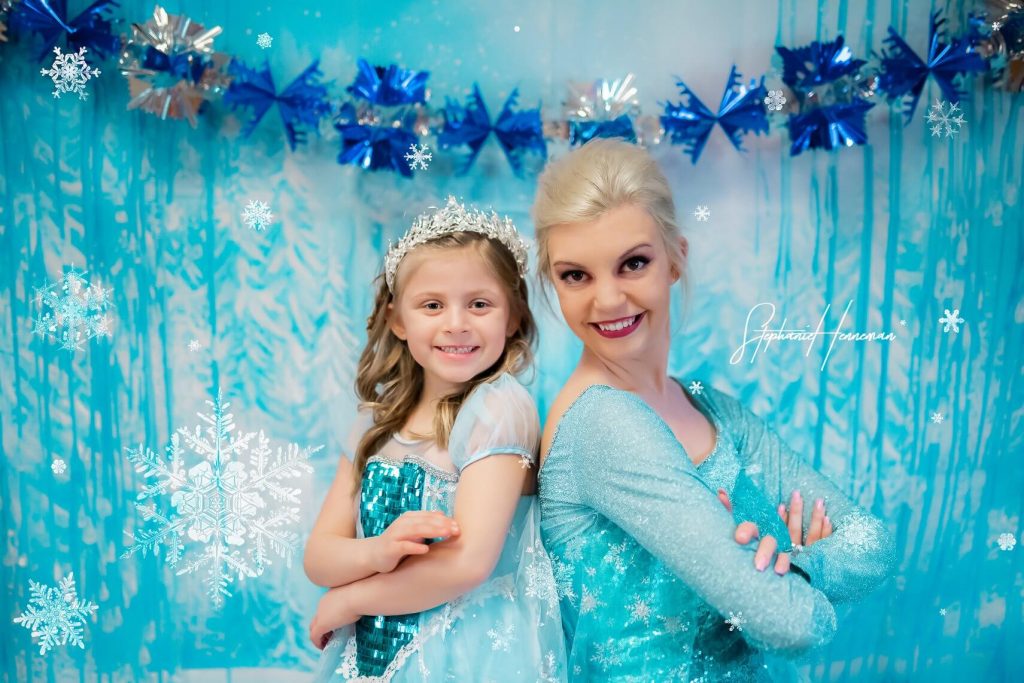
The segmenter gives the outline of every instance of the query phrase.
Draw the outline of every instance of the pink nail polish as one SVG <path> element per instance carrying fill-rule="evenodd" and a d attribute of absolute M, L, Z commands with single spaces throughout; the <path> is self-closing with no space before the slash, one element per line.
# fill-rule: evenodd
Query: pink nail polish
<path fill-rule="evenodd" d="M 823 510 L 824 506 L 824 502 L 823 499 L 819 498 L 818 500 L 817 498 L 815 505 L 816 509 L 821 510 Z"/>

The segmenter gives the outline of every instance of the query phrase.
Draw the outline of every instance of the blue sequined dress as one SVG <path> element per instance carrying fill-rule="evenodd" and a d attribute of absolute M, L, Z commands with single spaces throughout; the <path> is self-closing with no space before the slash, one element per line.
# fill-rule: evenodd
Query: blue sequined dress
<path fill-rule="evenodd" d="M 543 540 L 551 556 L 559 585 L 570 681 L 765 681 L 778 675 L 765 664 L 764 650 L 790 657 L 831 640 L 837 626 L 833 602 L 855 599 L 878 585 L 891 570 L 895 551 L 881 521 L 864 511 L 784 444 L 764 422 L 729 395 L 709 388 L 687 398 L 714 425 L 717 436 L 713 452 L 696 468 L 668 426 L 639 396 L 604 385 L 593 385 L 583 392 L 562 416 L 539 477 Z M 774 508 L 796 488 L 807 503 L 805 530 L 815 498 L 824 497 L 834 534 L 796 553 L 791 563 L 799 569 L 780 577 L 770 567 L 760 573 L 752 564 L 756 543 L 741 547 L 733 538 L 737 520 L 751 519 L 788 549 L 788 535 Z M 723 487 L 733 500 L 735 517 L 729 514 L 714 493 Z"/>
<path fill-rule="evenodd" d="M 432 681 L 539 681 L 555 683 L 566 680 L 564 644 L 557 593 L 550 560 L 541 543 L 537 496 L 521 496 L 495 570 L 483 584 L 457 599 L 424 612 L 407 615 L 362 617 L 355 625 L 336 630 L 321 655 L 315 681 L 385 682 Z M 412 510 L 440 510 L 451 516 L 461 471 L 483 458 L 496 455 L 520 457 L 534 466 L 539 438 L 539 421 L 533 400 L 516 379 L 506 373 L 491 383 L 479 385 L 464 401 L 452 430 L 447 452 L 428 441 L 410 441 L 395 437 L 367 462 L 362 481 L 356 526 L 358 538 L 380 535 L 400 514 Z"/>

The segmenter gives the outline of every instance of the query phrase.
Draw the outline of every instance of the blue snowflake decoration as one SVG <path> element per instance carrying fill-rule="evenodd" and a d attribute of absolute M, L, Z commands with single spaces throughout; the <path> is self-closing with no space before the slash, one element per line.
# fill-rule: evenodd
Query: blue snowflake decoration
<path fill-rule="evenodd" d="M 883 91 L 891 101 L 907 98 L 904 108 L 905 122 L 910 123 L 927 79 L 931 75 L 939 86 L 946 101 L 957 102 L 965 95 L 956 85 L 956 79 L 971 72 L 984 72 L 988 66 L 974 48 L 974 39 L 970 36 L 954 39 L 948 42 L 942 27 L 946 20 L 941 17 L 941 10 L 936 10 L 931 17 L 929 35 L 929 50 L 926 60 L 919 57 L 891 25 L 888 29 L 888 37 L 883 41 L 886 47 L 880 56 L 879 89 Z"/>
<path fill-rule="evenodd" d="M 407 150 L 418 142 L 416 127 L 419 116 L 418 107 L 426 102 L 426 82 L 430 72 L 404 69 L 394 65 L 384 67 L 371 65 L 361 57 L 357 64 L 357 76 L 347 90 L 357 101 L 345 103 L 339 110 L 334 125 L 341 137 L 341 150 L 338 157 L 338 164 L 358 166 L 366 170 L 394 170 L 406 177 L 412 177 L 412 168 L 405 156 Z"/>
<path fill-rule="evenodd" d="M 85 619 L 90 618 L 99 606 L 89 601 L 80 600 L 77 595 L 72 571 L 60 581 L 57 588 L 29 580 L 31 597 L 30 604 L 21 615 L 13 619 L 13 622 L 31 630 L 31 638 L 39 638 L 40 655 L 45 655 L 48 650 L 70 643 L 84 649 L 84 636 Z"/>
<path fill-rule="evenodd" d="M 105 312 L 111 303 L 110 296 L 112 290 L 91 284 L 82 277 L 87 271 L 76 271 L 73 264 L 59 282 L 35 288 L 35 298 L 38 311 L 33 328 L 34 333 L 43 337 L 51 337 L 59 341 L 63 349 L 71 351 L 81 350 L 83 341 L 99 336 L 110 336 L 110 318 Z"/>
<path fill-rule="evenodd" d="M 251 109 L 252 116 L 242 129 L 243 137 L 251 135 L 260 121 L 273 104 L 277 103 L 290 147 L 294 152 L 298 144 L 305 143 L 307 130 L 317 130 L 321 118 L 330 112 L 330 106 L 327 100 L 327 85 L 320 82 L 319 60 L 315 60 L 278 95 L 269 66 L 266 62 L 260 70 L 252 69 L 236 59 L 228 67 L 228 73 L 235 78 L 224 95 L 224 101 L 233 108 L 243 107 Z"/>
<path fill-rule="evenodd" d="M 820 148 L 830 150 L 840 147 L 864 144 L 867 140 L 866 125 L 866 112 L 875 104 L 863 98 L 872 93 L 873 83 L 861 77 L 861 69 L 867 62 L 855 58 L 841 35 L 834 41 L 823 42 L 815 41 L 805 46 L 793 49 L 777 45 L 776 50 L 782 61 L 782 81 L 794 91 L 800 110 L 788 117 L 787 126 L 791 141 L 790 155 L 795 156 L 808 149 Z"/>
<path fill-rule="evenodd" d="M 527 153 L 534 153 L 543 159 L 547 158 L 546 144 L 543 135 L 543 126 L 539 108 L 522 111 L 514 111 L 518 95 L 518 89 L 513 89 L 506 101 L 496 121 L 492 123 L 478 86 L 474 83 L 473 91 L 464 107 L 449 99 L 444 111 L 444 126 L 438 136 L 438 143 L 444 148 L 459 146 L 468 146 L 469 153 L 459 171 L 460 175 L 468 172 L 488 138 L 493 132 L 516 176 L 523 177 L 523 156 Z"/>
<path fill-rule="evenodd" d="M 766 95 L 763 76 L 759 83 L 753 79 L 748 87 L 741 85 L 740 75 L 734 65 L 730 73 L 717 114 L 711 112 L 682 80 L 677 81 L 681 96 L 686 97 L 685 103 L 676 104 L 666 103 L 661 122 L 672 144 L 683 144 L 685 153 L 691 155 L 692 163 L 696 163 L 716 123 L 721 127 L 736 149 L 742 152 L 742 136 L 750 131 L 756 134 L 768 133 L 768 122 L 764 102 Z"/>
<path fill-rule="evenodd" d="M 180 427 L 173 435 L 165 458 L 141 446 L 128 449 L 127 458 L 150 483 L 137 496 L 138 501 L 152 500 L 170 495 L 171 512 L 158 511 L 155 502 L 134 504 L 146 522 L 154 523 L 134 535 L 134 543 L 121 557 L 126 558 L 139 551 L 159 554 L 161 543 L 168 549 L 166 563 L 174 569 L 185 556 L 188 540 L 199 544 L 199 551 L 176 572 L 179 576 L 205 569 L 208 594 L 217 607 L 232 593 L 227 588 L 235 575 L 239 580 L 262 575 L 271 550 L 289 566 L 300 536 L 288 527 L 299 521 L 300 489 L 284 486 L 284 480 L 312 472 L 308 457 L 323 447 L 300 449 L 295 443 L 273 453 L 263 431 L 236 434 L 233 419 L 219 391 L 215 401 L 207 401 L 213 413 L 197 415 L 207 424 L 204 437 L 198 424 L 192 432 Z M 182 441 L 199 456 L 197 463 L 187 469 L 183 459 Z M 248 453 L 248 463 L 239 459 Z"/>
<path fill-rule="evenodd" d="M 11 30 L 37 33 L 42 39 L 42 47 L 36 58 L 41 61 L 64 36 L 70 52 L 76 52 L 83 46 L 103 59 L 117 52 L 120 46 L 120 38 L 112 32 L 112 21 L 109 16 L 110 11 L 119 5 L 115 0 L 97 0 L 73 19 L 69 20 L 66 0 L 22 0 L 13 7 L 10 19 Z"/>

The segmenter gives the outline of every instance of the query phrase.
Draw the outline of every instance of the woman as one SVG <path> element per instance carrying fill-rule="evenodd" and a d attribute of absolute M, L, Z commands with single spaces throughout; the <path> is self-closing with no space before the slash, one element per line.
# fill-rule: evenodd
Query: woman
<path fill-rule="evenodd" d="M 541 276 L 553 285 L 564 319 L 584 344 L 580 361 L 550 409 L 541 444 L 542 462 L 539 477 L 543 538 L 557 570 L 571 681 L 769 680 L 762 649 L 795 655 L 829 641 L 836 627 L 832 603 L 864 594 L 884 580 L 893 562 L 892 544 L 881 522 L 850 501 L 837 487 L 806 464 L 757 417 L 726 393 L 709 388 L 694 396 L 668 373 L 670 286 L 685 278 L 688 245 L 677 229 L 670 187 L 647 152 L 620 140 L 594 140 L 550 165 L 541 177 L 533 211 Z M 750 550 L 733 542 L 734 520 L 716 499 L 714 490 L 723 489 L 734 502 L 739 517 L 766 520 L 792 490 L 790 509 L 781 508 L 796 544 L 791 573 L 781 558 L 770 572 L 764 551 L 752 566 Z"/>

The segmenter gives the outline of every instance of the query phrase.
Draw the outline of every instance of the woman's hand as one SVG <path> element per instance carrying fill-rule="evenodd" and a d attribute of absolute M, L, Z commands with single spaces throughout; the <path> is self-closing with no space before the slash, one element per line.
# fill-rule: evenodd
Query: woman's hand
<path fill-rule="evenodd" d="M 788 527 L 793 545 L 804 547 L 812 545 L 816 541 L 826 538 L 833 534 L 833 528 L 829 519 L 825 512 L 824 499 L 817 499 L 813 508 L 810 525 L 805 536 L 802 540 L 803 501 L 798 490 L 792 493 L 788 512 L 785 503 L 779 503 L 778 512 L 783 521 Z"/>
<path fill-rule="evenodd" d="M 402 559 L 409 555 L 419 555 L 427 553 L 430 549 L 425 539 L 438 538 L 445 539 L 459 535 L 460 530 L 455 520 L 437 511 L 408 511 L 399 516 L 383 533 L 372 539 L 376 545 L 373 556 L 373 566 L 378 573 L 392 572 Z"/>
<path fill-rule="evenodd" d="M 328 590 L 319 602 L 317 610 L 311 622 L 309 629 L 309 637 L 314 646 L 321 650 L 326 646 L 331 635 L 334 630 L 353 623 L 357 621 L 361 615 L 355 614 L 348 606 L 345 593 L 345 587 L 338 587 Z"/>
<path fill-rule="evenodd" d="M 760 571 L 764 571 L 771 562 L 778 546 L 776 539 L 770 535 L 766 535 L 759 543 L 754 559 L 755 567 Z M 745 545 L 758 536 L 759 532 L 757 524 L 746 520 L 737 526 L 734 537 L 738 543 Z M 790 553 L 779 553 L 775 561 L 774 571 L 780 576 L 786 574 L 790 568 Z M 724 489 L 718 489 L 718 498 L 731 514 L 732 506 L 727 494 Z"/>

